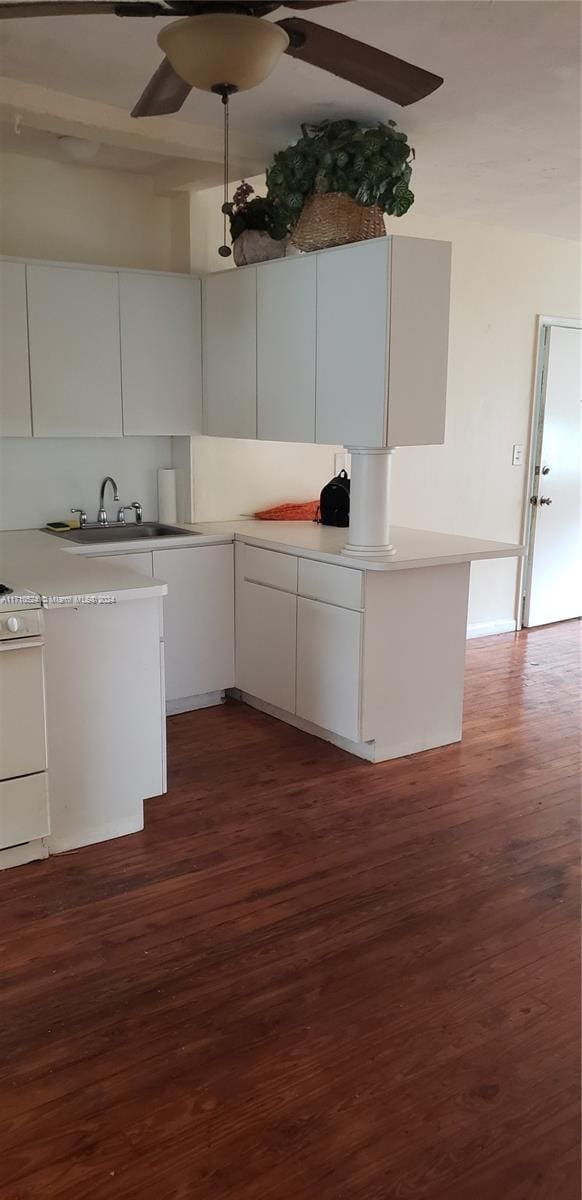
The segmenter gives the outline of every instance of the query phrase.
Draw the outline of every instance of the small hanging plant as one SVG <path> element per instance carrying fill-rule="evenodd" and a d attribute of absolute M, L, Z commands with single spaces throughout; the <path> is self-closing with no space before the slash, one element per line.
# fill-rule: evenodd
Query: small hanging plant
<path fill-rule="evenodd" d="M 315 194 L 340 193 L 348 196 L 364 207 L 377 206 L 390 216 L 403 216 L 415 200 L 410 184 L 414 154 L 405 134 L 397 128 L 394 121 L 365 128 L 354 120 L 346 119 L 302 126 L 302 136 L 298 141 L 276 154 L 272 165 L 267 172 L 267 199 L 278 212 L 287 229 L 293 229 L 307 200 Z"/>
<path fill-rule="evenodd" d="M 231 239 L 234 243 L 239 236 L 247 230 L 264 231 L 272 238 L 278 241 L 284 239 L 287 235 L 287 228 L 281 212 L 277 206 L 268 198 L 255 195 L 253 186 L 243 179 L 235 191 L 232 202 L 227 206 L 227 214 L 229 218 Z"/>

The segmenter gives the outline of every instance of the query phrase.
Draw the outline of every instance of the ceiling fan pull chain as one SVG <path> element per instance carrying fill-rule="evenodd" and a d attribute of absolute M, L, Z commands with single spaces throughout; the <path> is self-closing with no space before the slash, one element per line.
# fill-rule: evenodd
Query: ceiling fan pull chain
<path fill-rule="evenodd" d="M 231 89 L 226 84 L 221 91 L 222 103 L 224 107 L 224 174 L 223 197 L 222 214 L 223 212 L 223 244 L 218 248 L 218 252 L 221 257 L 229 257 L 232 252 L 227 243 L 227 222 L 230 211 L 230 206 L 228 198 L 229 170 L 229 93 Z"/>

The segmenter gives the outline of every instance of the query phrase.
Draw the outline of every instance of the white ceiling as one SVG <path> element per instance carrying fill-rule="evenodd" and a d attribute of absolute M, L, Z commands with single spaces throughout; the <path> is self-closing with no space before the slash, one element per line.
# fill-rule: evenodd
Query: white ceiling
<path fill-rule="evenodd" d="M 256 136 L 271 151 L 298 135 L 300 122 L 345 115 L 372 120 L 394 117 L 407 132 L 417 152 L 414 180 L 418 211 L 438 216 L 449 215 L 574 238 L 580 233 L 580 164 L 581 8 L 575 0 L 357 0 L 308 13 L 309 19 L 328 25 L 443 75 L 446 83 L 436 93 L 406 110 L 398 108 L 330 75 L 286 57 L 260 88 L 233 98 L 231 108 L 234 151 L 237 131 Z M 161 58 L 154 37 L 164 21 L 90 16 L 3 21 L 0 25 L 0 74 L 129 110 Z M 193 92 L 178 119 L 221 130 L 221 103 L 206 93 Z"/>

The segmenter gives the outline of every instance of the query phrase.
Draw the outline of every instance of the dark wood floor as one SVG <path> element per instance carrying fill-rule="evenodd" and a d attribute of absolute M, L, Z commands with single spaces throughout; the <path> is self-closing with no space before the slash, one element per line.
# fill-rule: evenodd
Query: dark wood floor
<path fill-rule="evenodd" d="M 579 694 L 578 622 L 516 636 L 510 635 L 469 643 L 464 743 L 374 768 L 247 708 L 235 705 L 174 718 L 169 723 L 170 795 L 148 804 L 145 832 L 0 875 L 1 964 L 0 1045 L 0 1196 L 10 1200 L 578 1200 L 578 914 Z"/>

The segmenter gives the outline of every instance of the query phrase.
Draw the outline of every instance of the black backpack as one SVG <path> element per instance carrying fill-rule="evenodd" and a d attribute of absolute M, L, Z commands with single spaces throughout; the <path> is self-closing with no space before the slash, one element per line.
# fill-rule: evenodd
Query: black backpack
<path fill-rule="evenodd" d="M 321 524 L 330 526 L 349 527 L 350 493 L 350 480 L 345 469 L 324 486 L 321 492 L 317 519 Z"/>

